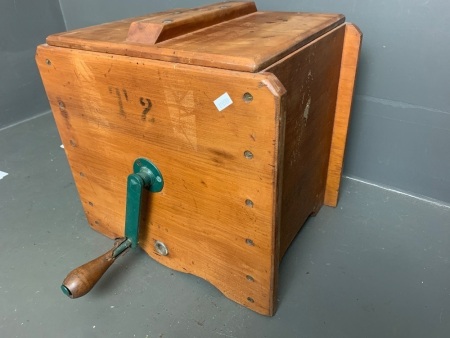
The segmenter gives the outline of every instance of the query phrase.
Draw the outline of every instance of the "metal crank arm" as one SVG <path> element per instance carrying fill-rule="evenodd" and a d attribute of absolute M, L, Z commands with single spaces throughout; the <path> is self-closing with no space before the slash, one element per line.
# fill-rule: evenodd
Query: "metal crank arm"
<path fill-rule="evenodd" d="M 147 159 L 141 158 L 134 161 L 133 169 L 134 173 L 129 175 L 127 181 L 126 215 L 125 224 L 125 237 L 116 239 L 113 248 L 97 258 L 71 271 L 64 280 L 61 286 L 62 292 L 71 298 L 77 298 L 82 296 L 89 292 L 118 257 L 125 253 L 131 248 L 137 247 L 139 243 L 139 230 L 141 215 L 142 200 L 144 189 L 153 192 L 160 192 L 164 184 L 163 178 L 157 167 Z"/>

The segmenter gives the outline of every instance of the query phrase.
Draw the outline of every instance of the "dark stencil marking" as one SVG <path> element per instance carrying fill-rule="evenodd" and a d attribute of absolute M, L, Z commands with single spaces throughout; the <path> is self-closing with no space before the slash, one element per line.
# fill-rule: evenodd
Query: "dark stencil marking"
<path fill-rule="evenodd" d="M 141 114 L 141 118 L 144 122 L 146 120 L 148 112 L 150 111 L 152 107 L 152 103 L 150 99 L 141 97 L 140 99 L 140 103 L 144 108 L 144 109 Z"/>
<path fill-rule="evenodd" d="M 116 95 L 118 99 L 119 109 L 120 114 L 124 116 L 125 116 L 125 113 L 122 100 L 121 94 L 119 88 L 115 88 Z"/>

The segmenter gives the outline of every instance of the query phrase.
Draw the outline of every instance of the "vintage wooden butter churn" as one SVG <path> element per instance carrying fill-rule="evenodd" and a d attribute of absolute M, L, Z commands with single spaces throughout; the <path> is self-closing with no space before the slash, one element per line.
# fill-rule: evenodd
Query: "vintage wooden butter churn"
<path fill-rule="evenodd" d="M 279 262 L 306 219 L 323 205 L 336 206 L 361 35 L 356 26 L 346 23 L 343 15 L 276 12 L 258 12 L 253 2 L 227 2 L 194 9 L 178 9 L 52 35 L 37 49 L 36 60 L 89 224 L 96 230 L 112 238 L 118 238 L 110 251 L 70 273 L 62 285 L 63 291 L 73 299 L 87 293 L 120 253 L 138 245 L 154 259 L 170 268 L 199 276 L 213 284 L 227 297 L 261 314 L 272 315 L 275 311 Z"/>

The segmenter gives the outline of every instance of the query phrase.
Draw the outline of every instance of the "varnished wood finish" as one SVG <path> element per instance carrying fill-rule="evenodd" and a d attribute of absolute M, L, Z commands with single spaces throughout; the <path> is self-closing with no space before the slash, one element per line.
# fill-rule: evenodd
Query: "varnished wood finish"
<path fill-rule="evenodd" d="M 145 156 L 161 170 L 165 184 L 161 192 L 146 195 L 140 231 L 140 246 L 158 262 L 176 270 L 197 275 L 212 283 L 229 298 L 261 314 L 271 315 L 275 312 L 279 261 L 308 216 L 317 212 L 324 203 L 334 205 L 337 198 L 359 43 L 355 26 L 345 25 L 343 15 L 269 12 L 245 13 L 255 9 L 252 3 L 234 3 L 232 12 L 237 18 L 215 17 L 223 3 L 196 10 L 175 10 L 49 36 L 48 45 L 38 46 L 36 59 L 83 205 L 89 222 L 94 229 L 110 237 L 121 237 L 124 233 L 126 179 L 136 158 Z M 183 34 L 178 28 L 152 46 L 140 32 L 129 32 L 130 25 L 155 23 L 169 19 L 179 18 L 178 24 L 191 33 Z M 212 102 L 227 92 L 234 103 L 221 111 Z M 155 241 L 164 242 L 170 254 L 162 257 L 154 248 Z M 211 13 L 199 21 L 197 12 Z"/>
<path fill-rule="evenodd" d="M 58 34 L 51 35 L 46 39 L 49 45 L 115 54 L 147 58 L 172 62 L 226 69 L 253 72 L 258 72 L 318 37 L 343 23 L 344 15 L 332 14 L 292 13 L 284 12 L 256 12 L 221 23 L 153 45 L 126 41 L 130 25 L 136 21 L 142 20 L 163 21 L 179 10 L 174 11 L 123 20 L 101 25 Z"/>
<path fill-rule="evenodd" d="M 156 164 L 164 176 L 165 185 L 162 192 L 149 195 L 147 208 L 140 232 L 140 246 L 156 260 L 173 269 L 194 274 L 208 280 L 230 298 L 260 313 L 273 315 L 275 291 L 274 285 L 278 271 L 274 253 L 278 252 L 276 237 L 279 228 L 276 202 L 278 198 L 276 182 L 279 168 L 279 133 L 284 120 L 279 108 L 284 89 L 273 75 L 244 73 L 121 56 L 111 55 L 43 45 L 38 48 L 37 61 L 52 109 L 89 222 L 93 228 L 111 237 L 122 236 L 124 231 L 126 179 L 136 158 L 146 157 Z M 233 104 L 220 113 L 212 102 L 226 92 L 232 97 Z M 171 253 L 166 257 L 158 255 L 154 248 L 154 240 L 163 241 Z M 245 102 L 242 97 L 247 91 L 253 95 L 253 101 Z M 246 150 L 252 151 L 253 159 L 248 159 L 243 155 Z M 246 205 L 247 198 L 253 202 L 253 207 Z"/>
<path fill-rule="evenodd" d="M 231 2 L 219 4 L 188 10 L 182 10 L 174 11 L 163 19 L 159 16 L 138 20 L 131 23 L 127 36 L 126 41 L 147 44 L 154 44 L 199 30 L 226 21 L 255 12 L 256 8 L 254 2 Z"/>
<path fill-rule="evenodd" d="M 115 248 L 112 248 L 111 250 L 87 263 L 80 266 L 73 270 L 67 275 L 62 284 L 71 294 L 67 295 L 71 298 L 77 298 L 81 297 L 90 291 L 114 262 L 116 258 L 113 258 L 113 252 Z"/>
<path fill-rule="evenodd" d="M 342 171 L 343 161 L 347 136 L 348 127 L 352 104 L 353 93 L 362 36 L 360 31 L 354 24 L 346 24 L 345 36 L 343 48 L 343 51 L 337 101 L 330 156 L 325 195 L 324 204 L 335 207 L 337 204 Z"/>
<path fill-rule="evenodd" d="M 343 25 L 330 32 L 270 67 L 266 71 L 274 74 L 286 88 L 288 94 L 286 98 L 286 121 L 281 212 L 280 247 L 280 258 L 283 256 L 289 245 L 309 215 L 318 212 L 323 203 L 335 109 L 345 25 Z"/>

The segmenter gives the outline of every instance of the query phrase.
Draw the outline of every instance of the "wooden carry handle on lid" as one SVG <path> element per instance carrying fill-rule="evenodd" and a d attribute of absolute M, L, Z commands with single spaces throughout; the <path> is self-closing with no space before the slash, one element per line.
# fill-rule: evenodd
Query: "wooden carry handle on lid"
<path fill-rule="evenodd" d="M 226 2 L 204 7 L 185 10 L 181 10 L 170 13 L 165 17 L 159 16 L 132 22 L 129 29 L 126 41 L 130 42 L 146 44 L 155 44 L 170 39 L 204 28 L 240 17 L 257 11 L 256 6 L 254 2 Z"/>

